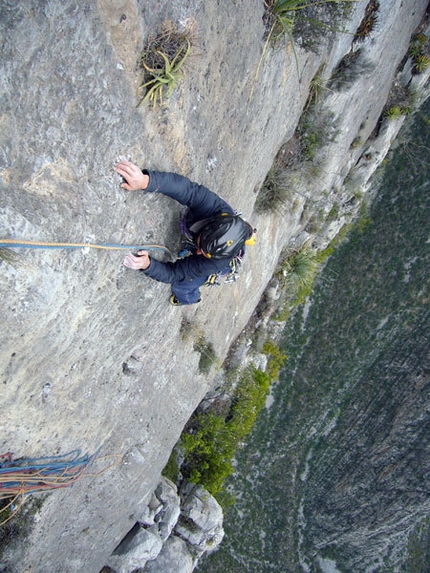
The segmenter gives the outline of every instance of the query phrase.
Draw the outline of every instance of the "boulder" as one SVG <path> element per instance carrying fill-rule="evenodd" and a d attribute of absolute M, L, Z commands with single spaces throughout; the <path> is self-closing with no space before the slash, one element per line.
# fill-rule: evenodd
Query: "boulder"
<path fill-rule="evenodd" d="M 155 517 L 162 508 L 162 504 L 156 496 L 154 491 L 151 495 L 149 503 L 143 506 L 141 511 L 138 516 L 138 522 L 144 525 L 149 526 L 154 525 L 155 521 Z"/>
<path fill-rule="evenodd" d="M 213 496 L 201 486 L 191 484 L 187 484 L 181 491 L 181 514 L 178 522 L 173 532 L 189 543 L 192 547 L 195 553 L 200 554 L 206 551 L 211 551 L 217 547 L 224 537 L 223 522 L 223 512 L 221 507 Z"/>
<path fill-rule="evenodd" d="M 154 519 L 158 529 L 158 534 L 164 542 L 170 535 L 179 518 L 180 512 L 180 499 L 175 484 L 163 476 L 162 479 L 155 491 L 155 495 L 161 504 L 161 507 Z"/>
<path fill-rule="evenodd" d="M 144 567 L 147 561 L 155 559 L 161 551 L 163 544 L 162 540 L 158 534 L 157 528 L 154 526 L 148 529 L 143 528 L 138 522 L 129 532 L 113 552 L 109 565 L 113 566 L 120 573 L 130 573 L 136 569 Z"/>
<path fill-rule="evenodd" d="M 195 562 L 188 549 L 187 543 L 173 534 L 164 544 L 161 551 L 155 560 L 148 562 L 144 569 L 145 573 L 191 573 L 195 566 Z"/>

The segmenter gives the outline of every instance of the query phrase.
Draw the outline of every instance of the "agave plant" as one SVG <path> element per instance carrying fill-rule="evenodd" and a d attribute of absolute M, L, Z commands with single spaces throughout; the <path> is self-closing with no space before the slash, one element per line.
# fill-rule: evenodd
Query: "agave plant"
<path fill-rule="evenodd" d="M 411 112 L 410 108 L 399 106 L 401 105 L 394 105 L 388 109 L 384 112 L 384 116 L 389 120 L 395 120 L 401 117 L 402 116 L 407 115 Z"/>
<path fill-rule="evenodd" d="M 430 58 L 428 55 L 424 54 L 418 54 L 414 59 L 414 70 L 419 74 L 423 73 L 429 66 L 430 64 Z"/>
<path fill-rule="evenodd" d="M 145 69 L 152 77 L 140 87 L 143 89 L 147 88 L 147 92 L 145 96 L 139 104 L 139 106 L 148 100 L 152 101 L 154 107 L 158 104 L 163 105 L 163 95 L 165 92 L 167 99 L 171 96 L 179 81 L 183 72 L 182 68 L 191 50 L 191 41 L 185 36 L 183 36 L 183 42 L 179 47 L 171 60 L 161 49 L 155 49 L 155 54 L 159 56 L 159 60 L 162 64 L 161 67 L 151 67 L 147 62 L 145 54 L 142 59 L 142 64 Z"/>

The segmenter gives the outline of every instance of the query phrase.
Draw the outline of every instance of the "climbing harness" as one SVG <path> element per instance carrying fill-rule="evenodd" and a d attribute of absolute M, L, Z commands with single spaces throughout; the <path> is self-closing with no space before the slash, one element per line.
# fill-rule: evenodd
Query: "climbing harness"
<path fill-rule="evenodd" d="M 117 465 L 120 460 L 120 455 L 111 455 L 98 457 L 98 451 L 92 455 L 82 455 L 80 450 L 75 450 L 62 456 L 58 456 L 13 460 L 10 452 L 0 456 L 0 513 L 6 518 L 0 522 L 1 527 L 18 512 L 24 501 L 25 497 L 31 494 L 38 494 L 72 486 L 85 473 L 85 477 L 96 477 Z M 87 470 L 95 461 L 114 457 L 118 460 L 96 474 L 88 474 Z"/>
<path fill-rule="evenodd" d="M 0 248 L 20 248 L 43 249 L 57 249 L 64 248 L 69 249 L 84 248 L 88 248 L 108 250 L 124 250 L 124 249 L 133 251 L 144 250 L 158 250 L 163 252 L 169 256 L 172 262 L 173 262 L 177 259 L 167 247 L 160 245 L 131 245 L 109 244 L 79 243 L 57 242 L 36 241 L 11 239 L 0 239 Z"/>
<path fill-rule="evenodd" d="M 221 286 L 222 278 L 225 284 L 235 282 L 239 277 L 239 269 L 242 263 L 245 252 L 243 248 L 229 263 L 229 270 L 224 270 L 210 275 L 204 285 L 205 286 Z M 188 241 L 184 243 L 183 248 L 176 256 L 177 259 L 183 259 L 195 253 L 197 247 L 192 243 Z"/>
<path fill-rule="evenodd" d="M 236 281 L 239 277 L 239 268 L 242 263 L 243 257 L 244 252 L 242 250 L 237 256 L 230 261 L 229 266 L 229 270 L 222 271 L 213 274 L 209 276 L 204 286 L 221 286 L 222 278 L 225 284 L 231 283 Z"/>

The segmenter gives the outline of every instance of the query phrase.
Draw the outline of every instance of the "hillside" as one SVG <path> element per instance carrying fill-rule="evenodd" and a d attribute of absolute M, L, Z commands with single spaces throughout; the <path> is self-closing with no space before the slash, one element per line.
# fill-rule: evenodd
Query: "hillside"
<path fill-rule="evenodd" d="M 272 388 L 272 405 L 263 410 L 245 447 L 239 452 L 235 475 L 227 482 L 237 501 L 227 509 L 224 522 L 226 536 L 219 550 L 199 565 L 198 572 L 227 572 L 315 571 L 322 573 L 359 571 L 424 573 L 429 567 L 429 498 L 427 490 L 429 466 L 429 331 L 428 292 L 429 252 L 427 238 L 429 228 L 428 167 L 429 131 L 427 125 L 430 108 L 428 99 L 410 127 L 401 134 L 400 143 L 378 181 L 378 196 L 368 213 L 329 259 L 307 304 L 299 307 L 287 323 L 282 343 L 288 358 L 279 383 Z"/>
<path fill-rule="evenodd" d="M 213 346 L 219 365 L 247 324 L 268 285 L 284 247 L 297 248 L 309 240 L 322 249 L 356 214 L 367 197 L 369 177 L 383 160 L 405 117 L 402 113 L 388 121 L 383 112 L 417 91 L 417 105 L 426 95 L 427 73 L 417 73 L 408 51 L 415 31 L 427 32 L 424 0 L 379 0 L 376 26 L 358 41 L 355 34 L 366 17 L 366 1 L 319 7 L 312 19 L 329 19 L 323 26 L 302 22 L 294 37 L 286 36 L 274 45 L 267 41 L 265 2 L 258 0 L 229 2 L 110 0 L 63 1 L 9 0 L 1 5 L 2 50 L 0 235 L 4 238 L 78 243 L 161 244 L 176 252 L 180 248 L 179 223 L 183 209 L 163 196 L 124 192 L 112 166 L 124 156 L 146 168 L 180 172 L 223 196 L 258 228 L 258 245 L 248 251 L 238 283 L 205 291 L 201 305 L 178 309 L 168 305 L 169 286 L 146 279 L 122 266 L 123 253 L 97 249 L 55 250 L 23 249 L 16 264 L 0 263 L 1 313 L 0 363 L 2 378 L 1 452 L 12 452 L 15 459 L 64 455 L 75 450 L 99 456 L 90 474 L 70 488 L 47 495 L 31 521 L 25 542 L 8 545 L 2 555 L 2 570 L 8 573 L 100 572 L 114 549 L 145 511 L 172 449 L 188 419 L 213 384 L 217 368 L 202 374 L 194 338 L 181 336 L 181 325 L 190 325 Z M 158 34 L 166 20 L 192 37 L 192 48 L 177 88 L 162 108 L 141 103 L 144 73 L 139 60 L 149 37 Z M 303 144 L 288 171 L 291 194 L 276 211 L 254 209 L 264 180 L 279 152 L 288 153 L 299 138 Z"/>

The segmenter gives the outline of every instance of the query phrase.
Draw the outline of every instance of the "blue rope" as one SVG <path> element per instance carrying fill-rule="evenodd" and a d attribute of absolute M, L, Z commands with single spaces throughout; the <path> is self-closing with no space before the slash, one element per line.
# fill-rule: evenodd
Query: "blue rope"
<path fill-rule="evenodd" d="M 94 455 L 82 455 L 80 450 L 74 450 L 62 456 L 55 456 L 14 460 L 0 463 L 0 499 L 22 491 L 23 496 L 72 485 L 81 476 L 83 472 L 97 457 L 99 450 Z"/>

